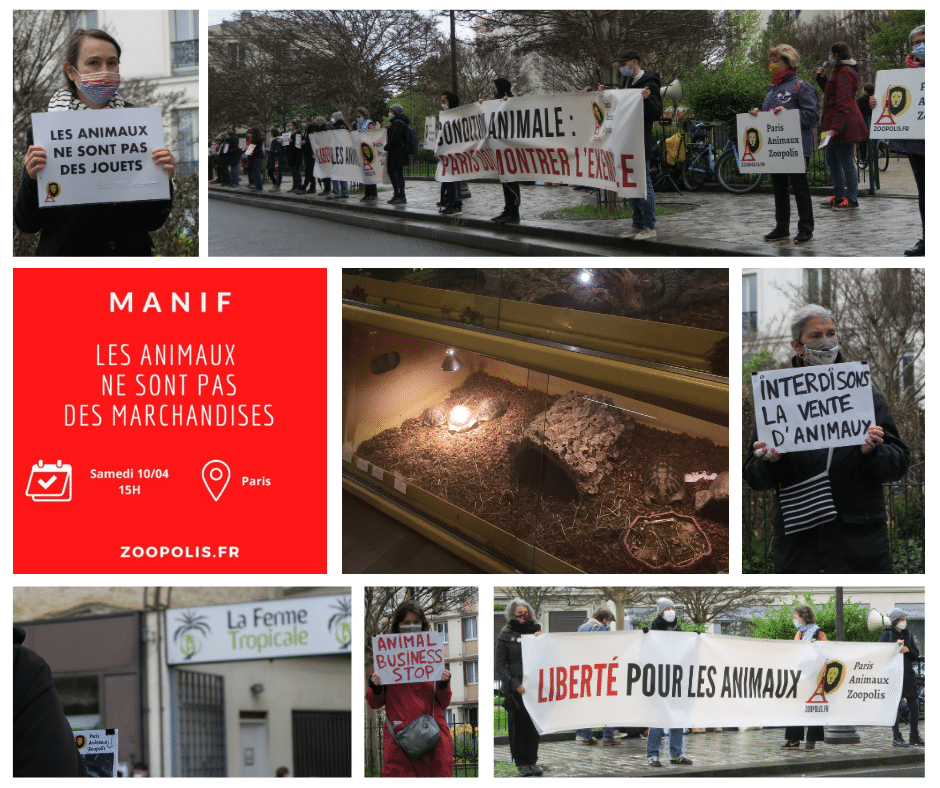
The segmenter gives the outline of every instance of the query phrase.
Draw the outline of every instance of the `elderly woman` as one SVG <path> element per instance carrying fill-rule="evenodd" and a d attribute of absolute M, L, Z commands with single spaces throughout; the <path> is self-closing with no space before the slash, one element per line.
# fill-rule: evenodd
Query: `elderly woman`
<path fill-rule="evenodd" d="M 21 231 L 28 233 L 41 232 L 37 256 L 150 256 L 153 245 L 148 232 L 160 228 L 169 216 L 173 199 L 103 204 L 84 204 L 40 209 L 36 176 L 47 164 L 47 152 L 42 146 L 33 144 L 32 127 L 27 132 L 27 149 L 21 183 L 14 208 L 14 220 Z M 104 31 L 77 29 L 66 40 L 63 67 L 66 85 L 54 94 L 48 105 L 48 111 L 74 111 L 129 108 L 134 106 L 119 96 L 121 48 L 114 38 Z M 175 172 L 175 158 L 165 146 L 152 150 L 151 159 L 172 179 Z"/>
<path fill-rule="evenodd" d="M 507 711 L 511 755 L 520 776 L 537 776 L 542 774 L 542 769 L 537 766 L 539 739 L 538 733 L 523 702 L 525 688 L 522 683 L 523 671 L 521 637 L 525 635 L 541 635 L 541 626 L 531 618 L 531 606 L 524 600 L 516 597 L 507 606 L 505 612 L 507 623 L 498 636 L 495 649 L 495 674 L 500 681 Z"/>
<path fill-rule="evenodd" d="M 372 709 L 385 708 L 387 723 L 383 732 L 382 777 L 453 777 L 453 741 L 444 712 L 451 700 L 450 671 L 445 669 L 440 681 L 384 685 L 376 672 L 371 674 L 365 700 Z M 397 742 L 389 726 L 392 725 L 398 735 L 404 727 L 425 714 L 432 714 L 440 732 L 440 737 L 433 750 L 417 759 L 411 759 Z M 429 631 L 430 625 L 421 607 L 411 599 L 400 604 L 392 616 L 390 630 L 393 634 Z"/>
<path fill-rule="evenodd" d="M 884 396 L 872 387 L 875 421 L 861 445 L 793 452 L 782 455 L 758 439 L 756 426 L 751 439 L 752 449 L 744 465 L 744 477 L 753 490 L 797 489 L 810 482 L 829 481 L 834 512 L 822 522 L 820 517 L 798 530 L 786 529 L 778 501 L 775 519 L 774 551 L 776 571 L 780 573 L 813 573 L 824 572 L 889 573 L 893 571 L 887 532 L 887 518 L 882 488 L 883 483 L 899 480 L 908 471 L 910 452 L 900 437 Z M 791 325 L 793 356 L 792 367 L 841 363 L 845 360 L 839 348 L 834 316 L 822 306 L 810 304 L 797 311 Z"/>
<path fill-rule="evenodd" d="M 799 64 L 800 58 L 798 53 L 791 45 L 781 44 L 768 49 L 769 64 L 768 69 L 772 80 L 760 110 L 753 108 L 748 112 L 756 116 L 759 111 L 770 111 L 775 114 L 788 109 L 799 110 L 801 138 L 805 166 L 803 173 L 771 173 L 775 204 L 775 228 L 763 238 L 768 241 L 789 239 L 791 210 L 787 184 L 792 186 L 798 214 L 798 231 L 793 240 L 796 244 L 813 240 L 814 218 L 806 170 L 815 145 L 815 128 L 819 120 L 819 108 L 817 92 L 812 85 L 797 78 L 795 71 Z"/>
<path fill-rule="evenodd" d="M 809 643 L 828 640 L 825 633 L 815 622 L 815 614 L 811 606 L 804 605 L 794 608 L 794 615 L 793 624 L 797 631 L 793 640 Z M 788 726 L 785 731 L 785 741 L 780 749 L 799 749 L 800 743 L 804 738 L 804 726 Z M 807 726 L 805 751 L 814 751 L 816 742 L 824 741 L 824 726 Z"/>

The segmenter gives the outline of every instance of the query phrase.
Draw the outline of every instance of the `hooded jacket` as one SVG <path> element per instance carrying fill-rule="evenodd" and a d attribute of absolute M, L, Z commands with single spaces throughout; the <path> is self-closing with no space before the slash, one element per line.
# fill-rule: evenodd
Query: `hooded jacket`
<path fill-rule="evenodd" d="M 659 75 L 649 70 L 643 70 L 637 79 L 632 74 L 622 77 L 620 84 L 620 88 L 641 90 L 648 87 L 650 91 L 649 96 L 643 100 L 643 114 L 645 156 L 647 161 L 651 159 L 655 146 L 652 131 L 653 124 L 662 117 L 661 79 Z"/>
<path fill-rule="evenodd" d="M 799 80 L 794 71 L 789 71 L 779 85 L 770 85 L 760 110 L 767 111 L 780 105 L 785 109 L 799 109 L 802 148 L 804 157 L 812 157 L 815 146 L 815 131 L 820 118 L 818 94 L 812 84 L 804 80 Z"/>
<path fill-rule="evenodd" d="M 896 642 L 903 639 L 905 645 L 909 650 L 902 655 L 903 659 L 903 671 L 905 678 L 915 676 L 914 667 L 914 663 L 918 661 L 920 657 L 920 653 L 913 633 L 908 629 L 899 632 L 892 625 L 884 628 L 878 642 Z"/>
<path fill-rule="evenodd" d="M 388 129 L 387 136 L 387 141 L 384 147 L 388 154 L 387 159 L 387 166 L 397 170 L 409 165 L 410 158 L 407 149 L 407 128 L 410 124 L 409 118 L 403 114 L 396 114 Z"/>
<path fill-rule="evenodd" d="M 846 60 L 837 68 L 831 79 L 822 74 L 816 74 L 816 80 L 823 92 L 823 108 L 821 126 L 822 131 L 834 130 L 836 133 L 828 145 L 837 145 L 864 141 L 870 137 L 857 103 L 856 96 L 859 90 L 859 80 L 856 60 Z"/>
<path fill-rule="evenodd" d="M 899 480 L 906 474 L 910 463 L 910 451 L 901 438 L 883 394 L 872 387 L 876 423 L 884 432 L 884 442 L 868 454 L 863 454 L 858 445 L 834 448 L 829 474 L 837 519 L 829 523 L 785 536 L 782 515 L 778 503 L 774 519 L 774 553 L 777 573 L 811 572 L 893 572 L 886 527 L 887 520 L 882 484 Z M 783 454 L 778 462 L 766 462 L 749 451 L 744 464 L 744 478 L 753 490 L 774 490 L 802 482 L 824 471 L 828 456 L 828 448 Z M 792 367 L 805 366 L 798 355 L 791 360 Z M 755 425 L 749 446 L 758 440 Z M 835 363 L 845 362 L 840 351 Z"/>

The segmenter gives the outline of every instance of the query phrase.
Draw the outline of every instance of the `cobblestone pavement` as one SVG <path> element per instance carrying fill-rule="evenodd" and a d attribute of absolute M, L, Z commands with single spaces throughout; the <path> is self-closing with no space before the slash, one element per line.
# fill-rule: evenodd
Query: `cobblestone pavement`
<path fill-rule="evenodd" d="M 795 750 L 781 750 L 784 732 L 782 728 L 716 732 L 688 733 L 684 736 L 683 755 L 693 761 L 693 766 L 673 766 L 668 761 L 668 737 L 664 736 L 660 750 L 660 760 L 665 768 L 655 769 L 648 766 L 645 753 L 646 737 L 623 739 L 621 746 L 580 746 L 572 740 L 540 743 L 538 765 L 545 770 L 545 777 L 593 776 L 597 777 L 630 776 L 678 776 L 683 773 L 702 773 L 724 768 L 782 765 L 790 777 L 799 776 L 804 767 L 821 762 L 833 770 L 860 758 L 882 760 L 886 763 L 914 752 L 924 753 L 923 747 L 893 748 L 891 729 L 887 727 L 859 727 L 861 742 L 856 744 L 837 744 L 817 743 L 815 751 Z M 511 764 L 509 745 L 496 745 L 494 749 L 494 761 L 498 764 Z M 925 739 L 925 720 L 920 721 L 920 735 Z M 907 735 L 907 726 L 901 726 L 902 734 Z M 497 768 L 495 776 L 502 776 Z"/>
<path fill-rule="evenodd" d="M 815 227 L 814 240 L 798 246 L 791 241 L 765 242 L 761 237 L 775 227 L 773 194 L 768 187 L 748 195 L 735 195 L 706 187 L 696 193 L 657 193 L 657 205 L 680 207 L 684 212 L 657 218 L 657 240 L 635 243 L 653 254 L 693 255 L 698 253 L 785 256 L 899 256 L 923 235 L 913 179 L 908 162 L 892 160 L 888 172 L 882 174 L 882 191 L 873 197 L 867 196 L 867 182 L 860 184 L 860 209 L 838 212 L 820 206 L 832 192 L 813 194 Z M 565 220 L 545 218 L 565 207 L 597 203 L 594 194 L 561 185 L 522 185 L 521 190 L 521 232 L 562 228 L 588 240 L 627 245 L 635 242 L 615 238 L 632 224 L 631 220 Z M 378 203 L 360 203 L 358 194 L 340 202 L 307 195 L 250 192 L 254 196 L 312 203 L 342 209 L 347 206 L 399 217 L 437 215 L 441 184 L 427 180 L 407 180 L 407 206 L 387 206 L 390 191 L 380 191 Z M 497 183 L 471 182 L 472 197 L 463 201 L 463 219 L 487 220 L 503 210 L 502 187 Z M 791 237 L 796 234 L 797 212 L 792 204 Z M 244 187 L 224 190 L 249 193 Z"/>

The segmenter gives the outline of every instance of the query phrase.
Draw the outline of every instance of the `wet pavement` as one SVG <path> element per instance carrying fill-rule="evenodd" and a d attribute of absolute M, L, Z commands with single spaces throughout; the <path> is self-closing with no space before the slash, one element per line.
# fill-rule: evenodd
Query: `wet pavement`
<path fill-rule="evenodd" d="M 540 743 L 538 765 L 545 770 L 544 777 L 663 777 L 690 776 L 711 777 L 734 776 L 823 776 L 828 772 L 861 772 L 857 776 L 866 776 L 867 772 L 889 773 L 894 769 L 916 769 L 923 766 L 925 747 L 898 748 L 893 746 L 891 729 L 887 727 L 858 727 L 861 742 L 854 744 L 837 744 L 817 743 L 814 751 L 780 749 L 784 739 L 783 728 L 713 731 L 684 734 L 683 755 L 694 762 L 691 766 L 671 765 L 668 754 L 668 737 L 664 736 L 660 749 L 661 769 L 647 765 L 645 737 L 622 739 L 620 746 L 582 746 L 571 739 L 553 742 L 544 740 Z M 494 760 L 497 765 L 496 776 L 505 776 L 511 761 L 508 743 L 494 746 Z M 925 722 L 920 720 L 920 735 L 926 739 Z M 902 725 L 902 732 L 907 738 L 907 727 Z"/>
<path fill-rule="evenodd" d="M 388 206 L 389 191 L 380 191 L 378 203 L 361 202 L 358 194 L 344 201 L 282 192 L 250 192 L 244 187 L 220 187 L 210 183 L 210 196 L 241 199 L 249 194 L 254 204 L 288 211 L 309 205 L 321 217 L 358 224 L 369 222 L 379 229 L 384 222 L 397 227 L 402 234 L 408 234 L 402 223 L 428 224 L 448 233 L 448 241 L 463 234 L 484 234 L 477 245 L 485 249 L 489 235 L 494 251 L 514 251 L 499 242 L 499 238 L 538 238 L 551 243 L 590 244 L 598 254 L 795 256 L 901 256 L 922 234 L 913 178 L 906 161 L 892 160 L 888 172 L 881 174 L 881 191 L 869 197 L 866 182 L 860 183 L 859 209 L 837 211 L 820 206 L 832 190 L 813 190 L 815 228 L 813 241 L 796 246 L 790 239 L 768 243 L 761 237 L 775 227 L 774 202 L 769 184 L 749 195 L 735 195 L 706 186 L 698 192 L 657 193 L 657 205 L 680 208 L 682 212 L 657 218 L 657 239 L 638 243 L 617 237 L 632 224 L 631 220 L 563 219 L 553 218 L 564 207 L 597 203 L 594 193 L 551 184 L 521 186 L 521 224 L 496 226 L 488 220 L 502 211 L 503 197 L 499 182 L 470 182 L 471 198 L 464 200 L 462 214 L 456 218 L 439 216 L 440 184 L 430 180 L 408 179 L 406 187 L 407 205 Z M 795 204 L 791 220 L 791 237 L 796 233 Z"/>

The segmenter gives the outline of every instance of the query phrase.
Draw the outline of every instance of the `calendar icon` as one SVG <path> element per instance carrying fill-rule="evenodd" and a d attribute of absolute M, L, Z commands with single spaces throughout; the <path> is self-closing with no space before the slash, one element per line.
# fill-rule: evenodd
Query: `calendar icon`
<path fill-rule="evenodd" d="M 53 465 L 47 465 L 40 459 L 32 468 L 26 492 L 27 496 L 38 502 L 67 502 L 72 500 L 72 466 L 59 460 Z"/>

